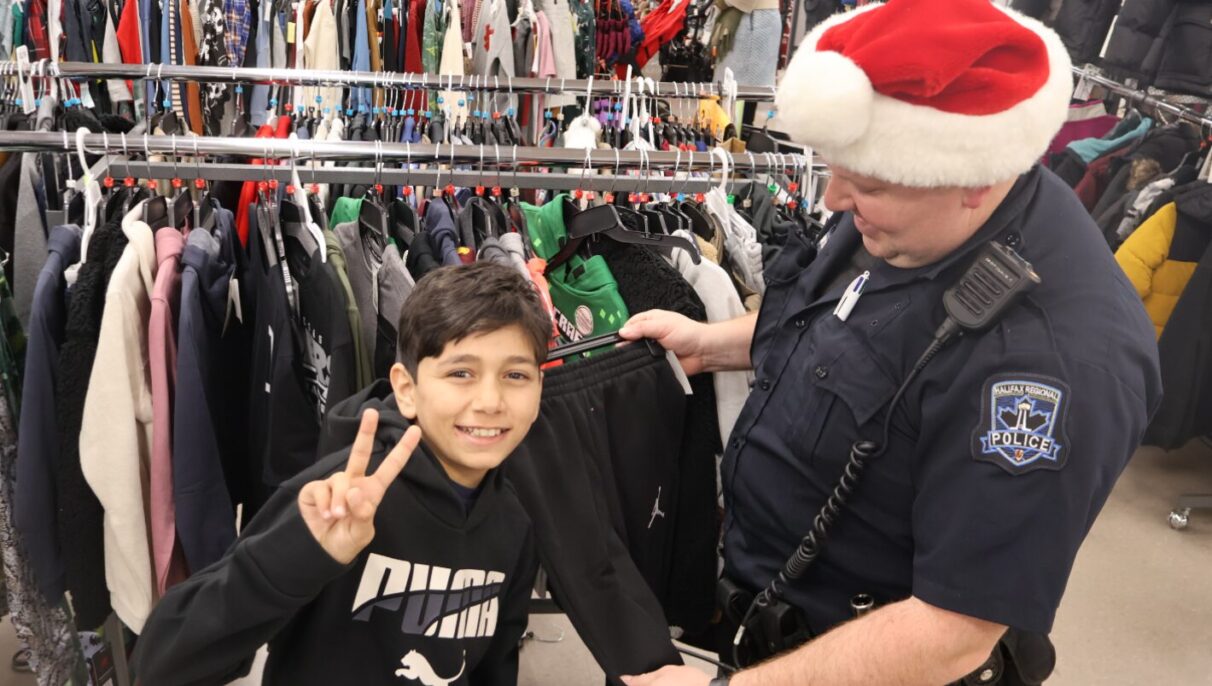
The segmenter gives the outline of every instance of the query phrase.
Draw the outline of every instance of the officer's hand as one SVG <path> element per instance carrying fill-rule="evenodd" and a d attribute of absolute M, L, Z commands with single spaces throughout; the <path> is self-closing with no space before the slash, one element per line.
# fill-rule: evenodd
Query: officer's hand
<path fill-rule="evenodd" d="M 373 447 L 378 417 L 377 410 L 365 410 L 345 470 L 326 479 L 306 484 L 299 493 L 298 504 L 303 518 L 314 538 L 331 557 L 342 564 L 348 564 L 374 539 L 374 515 L 388 488 L 405 466 L 421 439 L 421 429 L 415 425 L 409 428 L 372 476 L 366 474 Z"/>
<path fill-rule="evenodd" d="M 687 666 L 666 666 L 657 671 L 638 676 L 621 676 L 623 682 L 628 686 L 708 686 L 711 680 L 710 676 L 695 668 Z"/>
<path fill-rule="evenodd" d="M 653 339 L 675 354 L 687 375 L 694 375 L 703 371 L 705 362 L 703 344 L 704 334 L 708 326 L 677 313 L 660 310 L 649 310 L 631 317 L 619 332 L 625 340 Z"/>

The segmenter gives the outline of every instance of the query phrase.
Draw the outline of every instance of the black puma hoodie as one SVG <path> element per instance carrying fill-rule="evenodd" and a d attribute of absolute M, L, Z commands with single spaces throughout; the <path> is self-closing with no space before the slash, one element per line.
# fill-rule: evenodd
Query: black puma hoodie
<path fill-rule="evenodd" d="M 354 685 L 460 686 L 516 685 L 518 643 L 527 623 L 528 604 L 537 564 L 532 527 L 513 490 L 496 469 L 489 473 L 472 508 L 468 513 L 439 464 L 422 445 L 384 496 L 377 513 L 375 540 L 348 566 L 338 564 L 314 541 L 296 506 L 301 486 L 344 469 L 363 408 L 376 408 L 380 414 L 370 471 L 376 469 L 410 424 L 398 411 L 389 384 L 381 380 L 331 410 L 317 451 L 328 456 L 281 486 L 221 560 L 170 590 L 154 609 L 135 648 L 136 675 L 143 686 L 220 684 L 248 673 L 256 650 L 268 641 L 270 650 L 263 681 L 266 686 Z"/>

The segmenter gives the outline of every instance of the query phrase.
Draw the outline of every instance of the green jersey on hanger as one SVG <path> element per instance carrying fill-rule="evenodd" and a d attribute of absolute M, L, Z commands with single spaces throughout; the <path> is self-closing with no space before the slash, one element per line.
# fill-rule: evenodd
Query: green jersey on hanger
<path fill-rule="evenodd" d="M 563 344 L 614 332 L 620 329 L 629 317 L 628 311 L 619 293 L 617 283 L 601 255 L 585 258 L 575 254 L 570 260 L 547 274 L 552 300 L 556 310 L 556 324 Z M 567 238 L 563 217 L 563 204 L 568 195 L 558 195 L 541 207 L 525 203 L 521 204 L 533 248 L 537 256 L 548 259 L 555 255 Z"/>

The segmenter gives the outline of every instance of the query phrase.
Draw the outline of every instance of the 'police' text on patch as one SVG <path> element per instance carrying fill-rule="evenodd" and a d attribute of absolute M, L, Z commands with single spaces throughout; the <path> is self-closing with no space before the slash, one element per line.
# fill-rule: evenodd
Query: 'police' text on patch
<path fill-rule="evenodd" d="M 976 460 L 996 463 L 1014 475 L 1035 469 L 1060 469 L 1068 452 L 1063 423 L 1070 399 L 1067 385 L 1055 378 L 1023 374 L 996 375 L 987 381 L 983 389 L 981 421 L 973 435 L 973 453 Z"/>

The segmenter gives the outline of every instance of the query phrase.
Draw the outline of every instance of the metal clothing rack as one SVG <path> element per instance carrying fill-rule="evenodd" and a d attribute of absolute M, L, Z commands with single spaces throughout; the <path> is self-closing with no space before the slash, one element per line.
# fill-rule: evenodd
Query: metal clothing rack
<path fill-rule="evenodd" d="M 1150 108 L 1170 114 L 1186 122 L 1200 126 L 1202 132 L 1212 132 L 1212 118 L 1188 108 L 1166 102 L 1139 89 L 1133 88 L 1093 72 L 1089 68 L 1073 66 L 1073 71 L 1079 78 L 1095 84 L 1125 98 L 1134 106 Z M 1173 509 L 1168 516 L 1168 523 L 1174 530 L 1184 530 L 1189 524 L 1189 517 L 1193 509 L 1212 509 L 1212 494 L 1184 494 L 1179 496 Z"/>
<path fill-rule="evenodd" d="M 661 152 L 501 146 L 319 141 L 182 136 L 99 134 L 80 135 L 85 152 L 110 156 L 103 163 L 109 176 L 153 178 L 201 178 L 209 180 L 276 180 L 288 183 L 296 172 L 302 182 L 438 186 L 445 182 L 461 186 L 492 185 L 532 188 L 643 192 L 704 192 L 719 182 L 711 179 L 715 172 L 803 175 L 819 173 L 823 166 L 811 164 L 804 155 L 773 153 L 725 153 L 726 167 L 719 152 Z M 62 132 L 0 132 L 0 150 L 27 152 L 76 152 L 76 134 Z M 230 162 L 202 162 L 196 158 L 208 156 L 287 159 L 291 162 L 275 165 L 253 165 Z M 374 166 L 332 167 L 317 164 L 329 160 L 353 160 L 372 162 Z M 450 168 L 411 169 L 413 163 L 448 164 Z M 707 172 L 707 178 L 688 178 L 687 172 Z M 568 168 L 559 174 L 538 170 L 550 167 Z M 168 156 L 195 158 L 191 160 L 151 160 Z M 635 177 L 616 173 L 626 169 L 640 171 Z M 674 176 L 650 173 L 655 171 L 675 171 Z M 145 160 L 130 160 L 130 156 L 144 154 Z"/>
<path fill-rule="evenodd" d="M 30 76 L 51 78 L 153 80 L 240 84 L 334 87 L 361 87 L 385 89 L 513 92 L 517 94 L 589 94 L 601 96 L 622 96 L 627 86 L 625 81 L 605 79 L 520 78 L 472 75 L 458 77 L 419 73 L 314 70 L 286 68 L 255 68 L 157 64 L 136 65 L 69 62 L 53 62 L 44 60 L 30 65 Z M 644 95 L 666 98 L 698 99 L 704 97 L 729 95 L 721 83 L 646 82 Z M 736 85 L 732 94 L 737 101 L 773 101 L 775 92 L 774 86 Z M 0 75 L 18 74 L 17 62 L 0 62 Z"/>
<path fill-rule="evenodd" d="M 1125 98 L 1130 103 L 1138 107 L 1143 107 L 1168 113 L 1182 120 L 1199 126 L 1203 129 L 1212 130 L 1212 117 L 1200 113 L 1185 107 L 1167 102 L 1149 94 L 1145 91 L 1131 87 L 1094 72 L 1088 67 L 1073 66 L 1072 70 L 1079 78 L 1102 87 Z"/>

